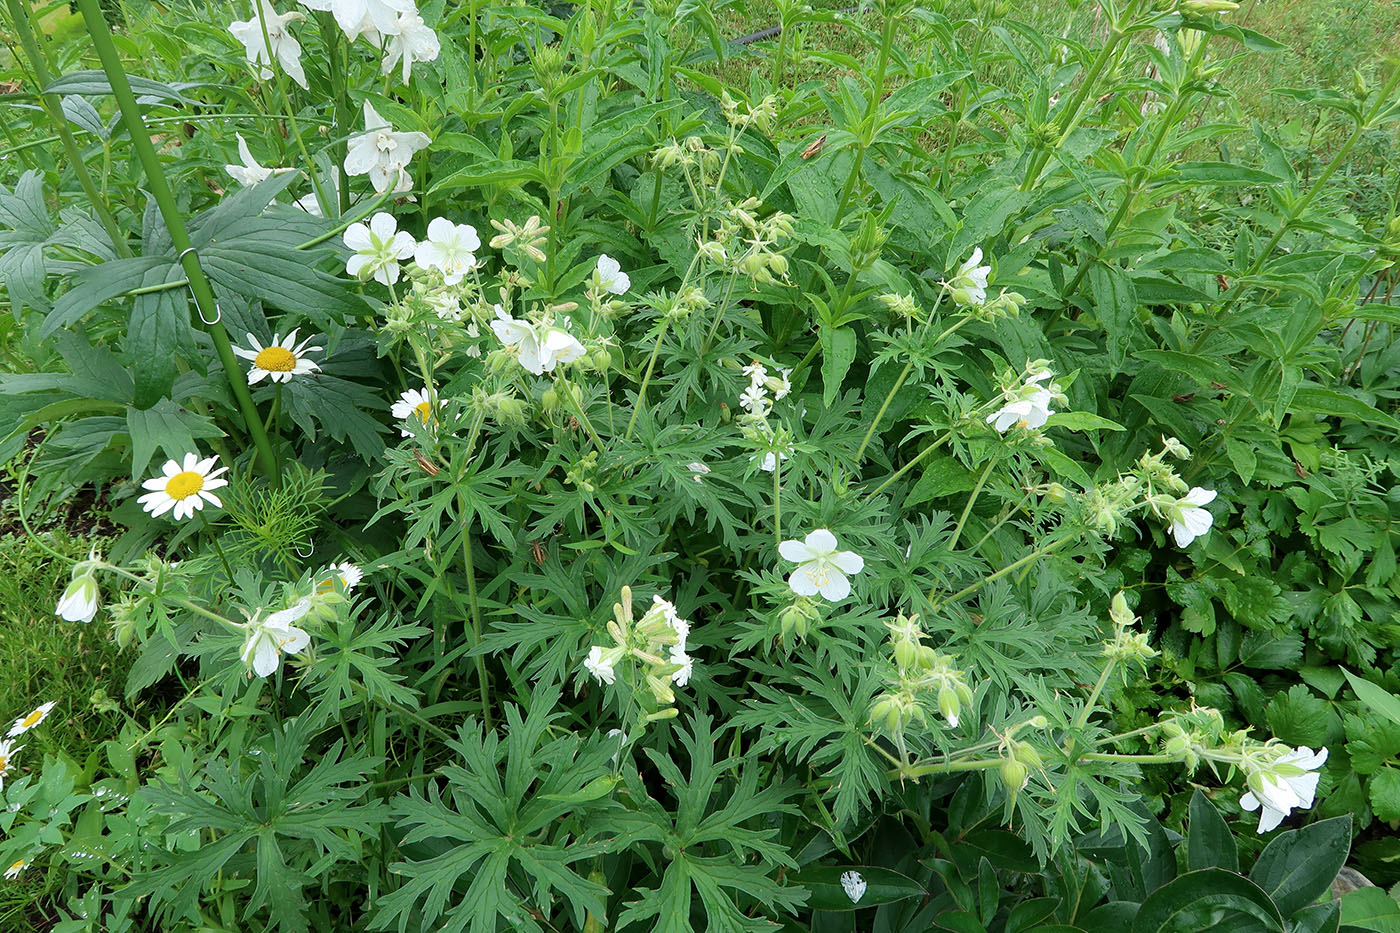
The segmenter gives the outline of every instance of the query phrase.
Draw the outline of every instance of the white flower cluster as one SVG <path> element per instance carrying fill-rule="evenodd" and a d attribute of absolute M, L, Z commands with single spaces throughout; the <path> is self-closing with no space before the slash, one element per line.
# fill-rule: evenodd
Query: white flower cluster
<path fill-rule="evenodd" d="M 383 54 L 381 73 L 387 75 L 402 62 L 402 81 L 409 83 L 412 63 L 434 61 L 441 51 L 438 37 L 418 13 L 414 0 L 299 0 L 302 6 L 315 11 L 330 12 L 350 43 L 363 36 Z M 248 60 L 259 67 L 259 78 L 266 80 L 274 75 L 269 66 L 274 57 L 285 73 L 305 89 L 309 86 L 300 61 L 301 46 L 287 26 L 306 17 L 297 11 L 279 14 L 268 0 L 259 0 L 251 20 L 233 22 L 228 29 L 245 48 Z"/>
<path fill-rule="evenodd" d="M 322 614 L 330 603 L 343 599 L 364 578 L 362 569 L 350 562 L 338 562 L 324 569 L 315 577 L 311 595 L 300 598 L 289 607 L 264 614 L 263 608 L 253 612 L 244 626 L 245 639 L 239 658 L 259 677 L 268 677 L 277 671 L 285 655 L 302 655 L 311 644 L 310 634 L 293 623 Z"/>
<path fill-rule="evenodd" d="M 760 459 L 760 469 L 772 473 L 780 461 L 788 459 L 793 449 L 791 441 L 780 435 L 768 421 L 774 402 L 787 397 L 791 391 L 790 376 L 792 369 L 780 368 L 777 376 L 770 376 L 766 367 L 757 360 L 742 369 L 749 378 L 749 384 L 740 397 L 740 405 L 745 414 L 740 417 L 740 427 L 746 437 L 758 443 L 762 449 L 750 459 Z"/>
<path fill-rule="evenodd" d="M 672 603 L 658 595 L 653 597 L 652 604 L 640 619 L 634 619 L 630 587 L 622 587 L 621 602 L 614 605 L 614 617 L 606 627 L 614 643 L 607 647 L 596 645 L 591 647 L 583 664 L 584 669 L 600 684 L 615 684 L 618 673 L 617 666 L 626 658 L 634 659 L 641 682 L 636 687 L 646 687 L 659 705 L 668 706 L 675 701 L 672 686 L 685 686 L 693 674 L 694 660 L 686 651 L 691 627 L 688 621 L 680 617 Z"/>
<path fill-rule="evenodd" d="M 1144 507 L 1167 523 L 1168 531 L 1179 546 L 1184 548 L 1209 531 L 1213 524 L 1213 514 L 1203 507 L 1216 499 L 1217 491 L 1189 485 L 1167 461 L 1168 456 L 1186 460 L 1191 453 L 1177 438 L 1163 438 L 1163 449 L 1155 453 L 1144 453 L 1132 473 L 1098 485 L 1084 497 L 1083 504 L 1088 522 L 1104 534 L 1113 535 L 1124 520 L 1135 510 Z M 1046 489 L 1048 495 L 1064 496 L 1063 487 L 1051 483 Z"/>

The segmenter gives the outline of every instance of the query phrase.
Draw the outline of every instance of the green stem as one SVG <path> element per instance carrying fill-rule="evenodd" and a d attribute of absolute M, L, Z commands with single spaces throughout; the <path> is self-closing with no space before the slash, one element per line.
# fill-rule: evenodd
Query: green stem
<path fill-rule="evenodd" d="M 858 465 L 862 455 L 895 395 L 902 386 L 910 371 L 913 364 L 912 360 L 906 363 L 895 384 L 890 390 L 867 431 L 856 453 L 855 460 Z M 960 320 L 949 327 L 932 342 L 931 346 L 935 347 L 970 320 L 970 316 L 965 316 Z M 924 323 L 925 328 L 932 320 L 932 312 L 929 319 Z M 937 301 L 943 300 L 941 292 Z M 938 310 L 936 303 L 933 314 Z"/>
<path fill-rule="evenodd" d="M 934 602 L 932 588 L 927 597 L 931 605 L 930 615 L 947 605 L 975 592 L 984 586 L 1011 573 L 1070 542 L 1073 537 L 1067 536 L 1033 551 L 1014 562 L 951 595 Z"/>
<path fill-rule="evenodd" d="M 328 48 L 330 63 L 329 73 L 334 101 L 333 124 L 333 136 L 337 141 L 334 145 L 334 155 L 336 162 L 338 201 L 338 216 L 342 216 L 350 210 L 350 191 L 344 163 L 348 148 L 348 134 L 354 118 L 351 108 L 346 79 L 349 66 L 349 48 L 331 12 L 317 13 L 321 34 Z"/>
<path fill-rule="evenodd" d="M 1149 764 L 1159 764 L 1176 763 L 1182 759 L 1178 756 L 1163 754 L 1120 754 L 1098 753 L 1086 753 L 1078 757 L 1078 761 L 1098 761 Z"/>
<path fill-rule="evenodd" d="M 1086 725 L 1108 680 L 1116 666 L 1116 662 L 1110 660 L 1103 668 L 1084 706 L 1073 725 L 1074 730 L 1082 730 Z"/>
<path fill-rule="evenodd" d="M 1000 767 L 1003 761 L 1000 757 L 993 759 L 979 759 L 956 761 L 942 761 L 934 763 L 915 765 L 892 770 L 886 774 L 891 778 L 916 779 L 927 775 L 984 770 Z"/>
<path fill-rule="evenodd" d="M 664 318 L 646 368 L 638 392 L 633 412 L 624 435 L 624 441 L 629 440 L 639 414 L 644 404 L 646 392 L 670 319 L 670 317 Z"/>
<path fill-rule="evenodd" d="M 235 578 L 228 560 L 202 508 L 199 513 L 203 527 L 220 561 L 224 568 L 230 583 Z"/>
<path fill-rule="evenodd" d="M 95 214 L 107 233 L 119 258 L 131 258 L 132 252 L 92 178 L 66 117 L 63 113 L 58 95 L 40 93 L 39 98 L 43 108 L 62 143 L 66 157 Z M 35 77 L 41 89 L 50 85 L 54 79 L 43 61 L 41 51 L 30 22 L 30 10 L 26 10 L 27 3 L 22 0 L 7 0 L 16 31 Z"/>
<path fill-rule="evenodd" d="M 77 0 L 81 12 L 132 141 L 147 176 L 147 180 L 189 282 L 189 286 L 202 321 L 215 320 L 214 324 L 207 326 L 248 432 L 263 462 L 265 472 L 275 483 L 280 483 L 280 467 L 247 386 L 246 379 L 233 353 L 227 333 L 218 316 L 218 310 L 211 286 L 205 276 L 166 178 L 158 155 L 143 122 L 141 114 L 107 25 L 96 0 Z"/>
<path fill-rule="evenodd" d="M 879 486 L 867 495 L 867 500 L 877 495 L 922 461 L 924 457 L 931 453 L 953 436 L 953 432 L 949 431 L 926 447 L 914 458 L 889 477 Z"/>
<path fill-rule="evenodd" d="M 999 458 L 991 457 L 978 479 L 966 502 L 957 522 L 946 549 L 950 551 L 955 549 L 970 513 L 981 491 L 995 466 L 999 463 Z"/>
<path fill-rule="evenodd" d="M 781 458 L 775 455 L 773 477 L 773 504 L 775 545 L 781 545 L 782 539 L 780 516 L 780 492 Z"/>
<path fill-rule="evenodd" d="M 851 169 L 838 198 L 838 207 L 834 223 L 838 225 L 845 214 L 859 176 L 866 151 L 872 144 L 876 132 L 875 127 L 882 98 L 885 75 L 898 19 L 890 9 L 886 9 L 882 27 L 881 40 L 875 73 L 872 81 L 871 94 L 863 122 L 862 131 L 864 137 L 856 150 Z"/>
<path fill-rule="evenodd" d="M 459 491 L 457 495 L 459 518 L 462 523 L 462 554 L 465 574 L 467 578 L 468 595 L 471 612 L 471 632 L 473 640 L 473 650 L 480 645 L 482 637 L 482 629 L 472 553 L 472 535 L 466 507 L 465 497 Z M 484 656 L 478 654 L 474 659 L 480 691 L 484 722 L 487 728 L 491 729 L 491 713 L 490 686 Z"/>

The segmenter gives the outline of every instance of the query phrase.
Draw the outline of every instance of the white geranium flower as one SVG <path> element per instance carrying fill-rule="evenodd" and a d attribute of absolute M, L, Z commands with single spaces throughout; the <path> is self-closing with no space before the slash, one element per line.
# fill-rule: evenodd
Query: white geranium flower
<path fill-rule="evenodd" d="M 427 238 L 416 246 L 415 257 L 418 265 L 443 272 L 445 285 L 455 285 L 461 282 L 466 273 L 478 265 L 474 253 L 481 245 L 476 229 L 469 224 L 456 224 L 445 218 L 440 217 L 432 220 L 427 227 Z"/>
<path fill-rule="evenodd" d="M 302 13 L 294 11 L 279 15 L 267 0 L 258 0 L 258 9 L 250 21 L 234 21 L 228 28 L 235 38 L 245 46 L 247 60 L 255 64 L 264 63 L 258 70 L 259 77 L 265 81 L 275 74 L 267 65 L 271 64 L 268 54 L 269 45 L 284 72 L 305 89 L 309 86 L 299 58 L 301 50 L 300 45 L 287 28 L 288 24 L 305 18 Z"/>
<path fill-rule="evenodd" d="M 1217 491 L 1192 486 L 1186 496 L 1176 500 L 1166 511 L 1166 516 L 1170 524 L 1169 529 L 1179 546 L 1184 548 L 1190 545 L 1194 539 L 1207 533 L 1211 528 L 1213 521 L 1213 514 L 1202 507 L 1216 499 Z"/>
<path fill-rule="evenodd" d="M 992 268 L 988 265 L 979 265 L 984 255 L 979 247 L 974 249 L 970 258 L 958 267 L 952 278 L 945 283 L 956 303 L 963 306 L 985 302 L 989 274 Z"/>
<path fill-rule="evenodd" d="M 95 616 L 100 604 L 100 592 L 98 584 L 91 574 L 83 574 L 72 580 L 63 593 L 56 607 L 54 614 L 70 622 L 91 622 Z"/>
<path fill-rule="evenodd" d="M 265 348 L 252 333 L 245 333 L 250 345 L 249 350 L 235 345 L 232 349 L 236 355 L 253 363 L 248 374 L 248 385 L 254 385 L 266 377 L 272 382 L 290 382 L 294 376 L 306 375 L 319 369 L 319 365 L 307 357 L 306 353 L 323 350 L 321 346 L 310 346 L 311 337 L 297 345 L 296 340 L 299 329 L 294 329 L 284 338 L 277 334 Z"/>
<path fill-rule="evenodd" d="M 278 168 L 264 167 L 253 157 L 246 141 L 239 133 L 235 133 L 239 155 L 243 165 L 226 164 L 226 171 L 234 180 L 245 186 L 251 186 L 259 183 L 275 174 L 279 174 L 297 170 L 292 168 Z"/>
<path fill-rule="evenodd" d="M 599 287 L 604 291 L 620 296 L 626 293 L 630 287 L 630 278 L 621 268 L 618 262 L 605 254 L 601 254 L 598 258 L 596 268 L 596 274 Z"/>
<path fill-rule="evenodd" d="M 863 558 L 853 552 L 837 550 L 837 538 L 828 529 L 817 529 L 807 535 L 803 541 L 789 540 L 781 542 L 779 549 L 783 559 L 800 564 L 789 577 L 789 585 L 794 592 L 803 596 L 820 595 L 829 601 L 836 602 L 845 598 L 850 592 L 850 585 L 846 575 L 860 573 L 864 566 Z"/>
<path fill-rule="evenodd" d="M 331 12 L 351 43 L 361 35 L 368 35 L 377 45 L 380 38 L 375 33 L 391 34 L 396 30 L 399 16 L 413 13 L 415 9 L 414 0 L 300 0 L 303 6 L 311 10 Z"/>
<path fill-rule="evenodd" d="M 426 25 L 422 17 L 415 12 L 406 12 L 399 15 L 396 22 L 396 31 L 390 33 L 380 74 L 389 74 L 402 59 L 402 80 L 406 85 L 410 81 L 411 67 L 414 62 L 427 62 L 435 60 L 440 52 L 440 42 L 434 30 Z"/>
<path fill-rule="evenodd" d="M 408 191 L 412 186 L 412 180 L 406 169 L 414 154 L 430 145 L 431 139 L 421 132 L 396 132 L 388 122 L 377 113 L 370 102 L 366 101 L 364 105 L 365 132 L 351 139 L 344 162 L 345 171 L 352 176 L 368 174 L 376 192 L 380 194 L 392 190 L 396 194 Z"/>
<path fill-rule="evenodd" d="M 268 677 L 278 669 L 283 654 L 299 654 L 310 645 L 309 633 L 291 624 L 307 614 L 311 607 L 310 599 L 303 599 L 290 607 L 270 614 L 264 618 L 255 617 L 248 623 L 246 640 L 240 656 L 244 663 L 251 663 L 254 673 L 260 677 Z"/>
<path fill-rule="evenodd" d="M 4 779 L 12 770 L 14 757 L 24 746 L 15 746 L 12 740 L 0 740 L 0 790 L 3 790 Z"/>
<path fill-rule="evenodd" d="M 404 231 L 397 231 L 397 220 L 388 212 L 377 212 L 371 219 L 368 226 L 361 222 L 350 225 L 345 231 L 343 237 L 345 244 L 357 252 L 347 261 L 346 272 L 362 280 L 371 278 L 387 286 L 397 283 L 400 276 L 400 261 L 413 256 L 417 246 L 412 235 Z"/>
<path fill-rule="evenodd" d="M 1021 387 L 1006 392 L 1007 404 L 986 418 L 986 422 L 993 424 L 997 432 L 1004 433 L 1013 426 L 1026 429 L 1037 429 L 1043 427 L 1054 410 L 1049 407 L 1054 398 L 1054 390 L 1038 384 L 1052 377 L 1052 371 L 1045 369 L 1028 375 Z"/>
<path fill-rule="evenodd" d="M 12 725 L 7 734 L 7 738 L 13 738 L 23 734 L 36 727 L 43 722 L 57 705 L 56 701 L 51 701 L 41 705 L 27 715 L 16 720 Z"/>
<path fill-rule="evenodd" d="M 867 883 L 859 872 L 852 870 L 843 873 L 839 878 L 843 889 L 853 904 L 858 903 L 866 891 Z"/>
<path fill-rule="evenodd" d="M 163 475 L 145 481 L 141 487 L 149 491 L 136 500 L 155 518 L 173 510 L 172 517 L 176 520 L 191 517 L 196 510 L 202 510 L 206 502 L 222 508 L 222 501 L 211 491 L 227 485 L 228 481 L 220 475 L 228 469 L 223 466 L 214 467 L 219 461 L 216 455 L 201 460 L 196 452 L 184 455 L 183 462 L 172 459 L 166 462 L 162 470 Z"/>
<path fill-rule="evenodd" d="M 1247 811 L 1261 810 L 1257 833 L 1264 833 L 1274 829 L 1295 808 L 1305 809 L 1312 807 L 1319 776 L 1316 771 L 1327 760 L 1328 750 L 1322 747 L 1316 754 L 1309 747 L 1298 747 L 1247 777 L 1248 791 L 1241 797 L 1240 806 Z"/>
<path fill-rule="evenodd" d="M 528 371 L 536 375 L 553 370 L 558 363 L 567 363 L 582 357 L 585 351 L 581 343 L 566 330 L 558 326 L 543 326 L 513 319 L 498 305 L 496 309 L 497 319 L 491 322 L 492 329 L 505 346 L 513 348 L 522 366 Z"/>
<path fill-rule="evenodd" d="M 603 649 L 599 646 L 592 646 L 584 663 L 585 668 L 600 682 L 611 685 L 615 682 L 615 659 L 611 654 L 605 655 Z"/>
<path fill-rule="evenodd" d="M 409 389 L 391 406 L 391 416 L 400 421 L 407 422 L 416 429 L 412 431 L 407 428 L 401 428 L 401 436 L 409 437 L 436 421 L 431 397 L 425 386 L 423 389 Z"/>

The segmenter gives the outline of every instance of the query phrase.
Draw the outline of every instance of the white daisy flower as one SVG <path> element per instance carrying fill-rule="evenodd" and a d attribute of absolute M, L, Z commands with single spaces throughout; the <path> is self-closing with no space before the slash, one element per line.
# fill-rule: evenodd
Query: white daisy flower
<path fill-rule="evenodd" d="M 534 375 L 540 375 L 547 371 L 552 372 L 557 364 L 571 362 L 583 356 L 585 351 L 581 343 L 566 330 L 558 326 L 543 326 L 510 318 L 498 304 L 496 308 L 497 319 L 491 322 L 492 329 L 504 345 L 513 349 L 522 366 Z"/>
<path fill-rule="evenodd" d="M 288 29 L 288 24 L 305 18 L 302 13 L 294 11 L 279 15 L 267 0 L 258 0 L 258 9 L 250 21 L 234 21 L 228 28 L 235 38 L 244 45 L 248 61 L 255 64 L 264 63 L 257 71 L 263 81 L 274 76 L 268 55 L 269 45 L 284 72 L 305 89 L 309 86 L 299 58 L 302 47 Z"/>
<path fill-rule="evenodd" d="M 1213 514 L 1202 507 L 1216 499 L 1217 491 L 1192 486 L 1186 496 L 1176 500 L 1166 511 L 1166 517 L 1170 523 L 1169 528 L 1179 546 L 1184 548 L 1190 545 L 1194 539 L 1207 533 L 1211 528 L 1213 521 Z"/>
<path fill-rule="evenodd" d="M 355 564 L 348 562 L 339 562 L 331 565 L 323 571 L 317 585 L 317 591 L 322 592 L 334 589 L 337 579 L 347 593 L 352 590 L 363 580 L 363 571 Z"/>
<path fill-rule="evenodd" d="M 381 74 L 389 74 L 402 58 L 402 79 L 405 84 L 409 84 L 412 64 L 416 62 L 427 62 L 435 60 L 440 52 L 440 41 L 434 30 L 426 25 L 422 17 L 415 12 L 404 12 L 397 17 L 396 32 L 391 33 L 385 49 L 386 53 L 382 65 Z"/>
<path fill-rule="evenodd" d="M 630 278 L 621 268 L 618 262 L 605 254 L 601 254 L 598 258 L 596 268 L 596 277 L 598 285 L 603 291 L 619 296 L 625 294 L 630 287 Z"/>
<path fill-rule="evenodd" d="M 13 761 L 18 752 L 22 750 L 24 746 L 17 746 L 10 740 L 0 740 L 0 790 L 3 790 L 4 779 L 13 769 Z"/>
<path fill-rule="evenodd" d="M 789 577 L 789 587 L 798 595 L 807 596 L 820 595 L 829 601 L 836 602 L 845 598 L 850 592 L 850 585 L 846 575 L 860 573 L 864 566 L 863 558 L 853 552 L 837 550 L 837 538 L 828 529 L 817 529 L 807 535 L 803 541 L 789 540 L 781 542 L 779 549 L 783 559 L 800 564 Z"/>
<path fill-rule="evenodd" d="M 256 617 L 248 622 L 246 640 L 240 656 L 244 663 L 251 663 L 254 673 L 260 677 L 268 677 L 278 669 L 283 653 L 299 654 L 309 646 L 310 638 L 307 632 L 291 624 L 305 616 L 311 607 L 310 599 L 302 599 L 289 608 L 272 613 L 265 618 Z"/>
<path fill-rule="evenodd" d="M 141 487 L 149 491 L 136 500 L 155 518 L 173 510 L 172 517 L 176 520 L 191 517 L 196 510 L 202 510 L 206 502 L 222 508 L 222 501 L 212 491 L 228 484 L 228 480 L 220 476 L 228 468 L 223 466 L 214 467 L 219 462 L 217 455 L 200 460 L 197 453 L 185 454 L 183 461 L 168 460 L 162 469 L 162 475 L 145 481 Z"/>
<path fill-rule="evenodd" d="M 599 646 L 592 646 L 584 663 L 584 666 L 588 672 L 594 676 L 599 682 L 611 685 L 615 682 L 615 659 L 610 655 L 605 655 L 603 649 Z"/>
<path fill-rule="evenodd" d="M 418 431 L 437 421 L 433 413 L 433 402 L 426 388 L 422 389 L 409 389 L 391 406 L 391 416 L 398 420 L 407 422 L 411 425 L 416 425 Z M 406 437 L 412 436 L 417 432 L 401 427 L 401 436 Z"/>
<path fill-rule="evenodd" d="M 852 870 L 843 873 L 839 879 L 843 889 L 853 904 L 858 903 L 863 896 L 867 889 L 867 883 L 859 872 Z"/>
<path fill-rule="evenodd" d="M 30 862 L 26 859 L 18 859 L 9 866 L 4 872 L 4 878 L 8 880 L 14 880 L 29 866 Z"/>
<path fill-rule="evenodd" d="M 445 218 L 440 217 L 432 220 L 427 227 L 428 238 L 416 246 L 415 258 L 419 266 L 436 269 L 443 273 L 445 285 L 455 285 L 461 282 L 466 273 L 478 265 L 474 251 L 480 248 L 480 240 L 475 228 L 467 224 L 456 224 Z"/>
<path fill-rule="evenodd" d="M 264 167 L 253 157 L 246 141 L 239 133 L 235 133 L 239 155 L 243 165 L 229 164 L 225 166 L 226 172 L 236 181 L 245 186 L 250 186 L 260 183 L 275 174 L 279 174 L 297 170 L 293 168 L 276 168 Z"/>
<path fill-rule="evenodd" d="M 397 230 L 397 221 L 390 213 L 380 211 L 371 218 L 369 225 L 359 222 L 350 225 L 342 236 L 347 247 L 357 252 L 348 259 L 346 267 L 347 273 L 361 280 L 371 278 L 387 286 L 394 285 L 400 278 L 400 261 L 413 256 L 417 245 L 411 234 Z"/>
<path fill-rule="evenodd" d="M 237 356 L 253 362 L 248 374 L 248 384 L 253 385 L 268 377 L 273 382 L 290 382 L 294 376 L 308 374 L 319 369 L 318 364 L 306 357 L 307 352 L 322 351 L 322 346 L 308 346 L 313 338 L 309 338 L 297 346 L 296 339 L 299 329 L 293 329 L 284 340 L 278 333 L 266 347 L 251 333 L 246 334 L 251 349 L 234 346 L 233 351 Z"/>
<path fill-rule="evenodd" d="M 91 622 L 100 606 L 100 589 L 94 577 L 90 574 L 82 574 L 72 580 L 63 593 L 56 607 L 54 614 L 70 622 Z"/>
<path fill-rule="evenodd" d="M 1306 809 L 1312 807 L 1319 777 L 1316 771 L 1327 760 L 1328 750 L 1322 747 L 1316 754 L 1309 747 L 1298 747 L 1248 776 L 1247 781 L 1248 791 L 1241 797 L 1240 804 L 1245 811 L 1261 810 L 1257 833 L 1264 833 L 1276 828 L 1294 808 Z"/>
<path fill-rule="evenodd" d="M 960 305 L 981 304 L 985 301 L 989 274 L 992 268 L 988 265 L 979 265 L 983 256 L 982 250 L 978 246 L 967 261 L 960 265 L 952 277 L 945 284 L 956 303 Z"/>
<path fill-rule="evenodd" d="M 57 704 L 55 700 L 41 705 L 27 715 L 16 720 L 12 725 L 7 734 L 7 738 L 14 738 L 27 732 L 41 724 L 50 714 Z"/>
<path fill-rule="evenodd" d="M 406 169 L 414 154 L 431 143 L 431 138 L 421 132 L 396 132 L 388 122 L 376 112 L 370 102 L 366 101 L 364 105 L 365 132 L 351 139 L 344 162 L 345 173 L 354 176 L 368 174 L 376 192 L 382 194 L 391 190 L 397 194 L 412 189 L 412 180 Z"/>

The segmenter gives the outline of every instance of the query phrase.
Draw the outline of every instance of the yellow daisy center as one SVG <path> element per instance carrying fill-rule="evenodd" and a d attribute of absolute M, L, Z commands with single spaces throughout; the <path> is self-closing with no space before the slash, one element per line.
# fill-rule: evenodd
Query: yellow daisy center
<path fill-rule="evenodd" d="M 13 863 L 7 870 L 6 874 L 17 873 L 26 867 L 28 861 L 24 859 L 19 859 Z"/>
<path fill-rule="evenodd" d="M 9 766 L 9 761 L 7 755 L 0 755 L 0 774 L 4 774 L 8 772 Z"/>
<path fill-rule="evenodd" d="M 420 422 L 426 424 L 432 419 L 431 404 L 429 401 L 424 401 L 414 407 L 414 411 L 417 415 Z"/>
<path fill-rule="evenodd" d="M 37 724 L 43 719 L 45 714 L 42 710 L 36 709 L 23 719 L 20 724 L 23 729 L 27 729 L 31 728 Z"/>
<path fill-rule="evenodd" d="M 294 369 L 297 359 L 293 352 L 283 347 L 277 346 L 271 346 L 260 351 L 254 359 L 255 366 L 269 372 L 289 372 Z"/>
<path fill-rule="evenodd" d="M 204 487 L 204 476 L 198 472 L 188 470 L 179 473 L 169 479 L 166 484 L 165 491 L 168 496 L 175 500 L 182 500 L 198 493 Z"/>

